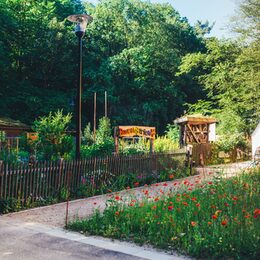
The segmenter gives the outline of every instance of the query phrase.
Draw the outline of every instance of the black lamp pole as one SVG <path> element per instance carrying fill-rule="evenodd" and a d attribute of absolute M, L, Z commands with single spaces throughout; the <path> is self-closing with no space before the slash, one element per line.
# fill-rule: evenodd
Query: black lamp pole
<path fill-rule="evenodd" d="M 76 127 L 76 159 L 80 159 L 81 134 L 81 108 L 82 88 L 82 39 L 85 34 L 87 23 L 92 21 L 92 17 L 88 15 L 84 14 L 75 14 L 77 15 L 72 15 L 67 18 L 70 21 L 76 23 L 75 32 L 75 33 L 78 38 L 78 77 L 77 92 L 76 113 L 76 118 L 77 122 Z"/>
<path fill-rule="evenodd" d="M 76 118 L 77 122 L 76 131 L 76 159 L 80 159 L 80 155 L 81 137 L 81 115 L 82 107 L 81 103 L 82 93 L 82 39 L 84 35 L 84 32 L 79 31 L 75 33 L 78 38 L 78 78 L 77 95 L 77 99 Z"/>

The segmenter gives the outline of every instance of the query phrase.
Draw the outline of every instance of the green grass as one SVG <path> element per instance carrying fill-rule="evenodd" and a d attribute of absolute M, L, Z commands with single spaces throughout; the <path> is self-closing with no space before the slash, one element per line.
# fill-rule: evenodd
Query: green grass
<path fill-rule="evenodd" d="M 95 211 L 91 218 L 79 221 L 69 224 L 68 228 L 77 231 L 81 231 L 91 234 L 131 241 L 141 244 L 150 244 L 154 246 L 168 250 L 176 250 L 184 254 L 202 258 L 223 257 L 239 259 L 255 259 L 260 256 L 260 170 L 229 179 L 216 178 L 204 184 L 199 182 L 194 186 L 186 183 L 185 187 L 176 192 L 169 192 L 166 194 L 159 193 L 152 196 L 144 189 L 142 199 L 132 198 L 125 199 L 116 195 L 107 202 L 107 206 L 104 212 Z"/>

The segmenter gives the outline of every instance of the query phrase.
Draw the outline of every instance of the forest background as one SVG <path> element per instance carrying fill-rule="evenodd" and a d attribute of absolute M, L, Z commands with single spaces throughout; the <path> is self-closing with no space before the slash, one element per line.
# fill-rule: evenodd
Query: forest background
<path fill-rule="evenodd" d="M 260 112 L 260 50 L 259 46 L 260 0 L 241 0 L 238 5 L 237 16 L 230 21 L 230 29 L 237 33 L 237 38 L 219 40 L 214 37 L 208 37 L 211 27 L 210 23 L 199 21 L 193 26 L 169 4 L 159 4 L 136 0 L 102 0 L 95 5 L 77 0 L 0 0 L 0 117 L 10 117 L 31 125 L 38 116 L 46 115 L 51 111 L 62 109 L 65 113 L 74 111 L 77 74 L 77 40 L 73 32 L 73 26 L 65 19 L 70 14 L 88 12 L 95 20 L 88 26 L 83 45 L 83 126 L 93 119 L 93 93 L 97 91 L 97 118 L 104 116 L 104 92 L 108 91 L 108 115 L 113 125 L 127 124 L 156 126 L 159 133 L 164 133 L 167 124 L 185 113 L 199 113 L 216 116 L 219 122 L 218 132 L 230 138 L 231 136 L 236 140 L 249 136 L 259 120 Z M 71 128 L 75 128 L 72 122 Z"/>

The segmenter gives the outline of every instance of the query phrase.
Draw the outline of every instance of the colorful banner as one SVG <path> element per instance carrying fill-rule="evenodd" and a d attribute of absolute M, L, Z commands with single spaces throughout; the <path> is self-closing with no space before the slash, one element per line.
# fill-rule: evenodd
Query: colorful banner
<path fill-rule="evenodd" d="M 118 136 L 121 137 L 132 137 L 137 136 L 144 137 L 148 138 L 155 139 L 156 131 L 155 127 L 134 126 L 133 126 L 118 126 Z"/>

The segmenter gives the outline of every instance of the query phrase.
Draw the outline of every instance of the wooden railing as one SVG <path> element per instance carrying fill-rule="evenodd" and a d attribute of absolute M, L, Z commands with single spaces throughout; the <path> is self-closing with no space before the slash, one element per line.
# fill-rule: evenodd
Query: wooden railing
<path fill-rule="evenodd" d="M 108 187 L 121 175 L 133 174 L 140 178 L 143 178 L 155 176 L 162 171 L 168 169 L 184 169 L 185 153 L 172 153 L 170 154 L 161 154 L 126 156 L 119 155 L 102 158 L 93 158 L 76 161 L 64 161 L 54 162 L 52 161 L 38 162 L 32 165 L 20 164 L 11 164 L 0 162 L 0 199 L 15 198 L 21 201 L 21 203 L 25 203 L 28 198 L 33 201 L 57 196 L 62 188 L 66 188 L 74 192 L 83 184 L 92 186 L 94 189 L 98 189 L 102 186 L 107 185 Z"/>

